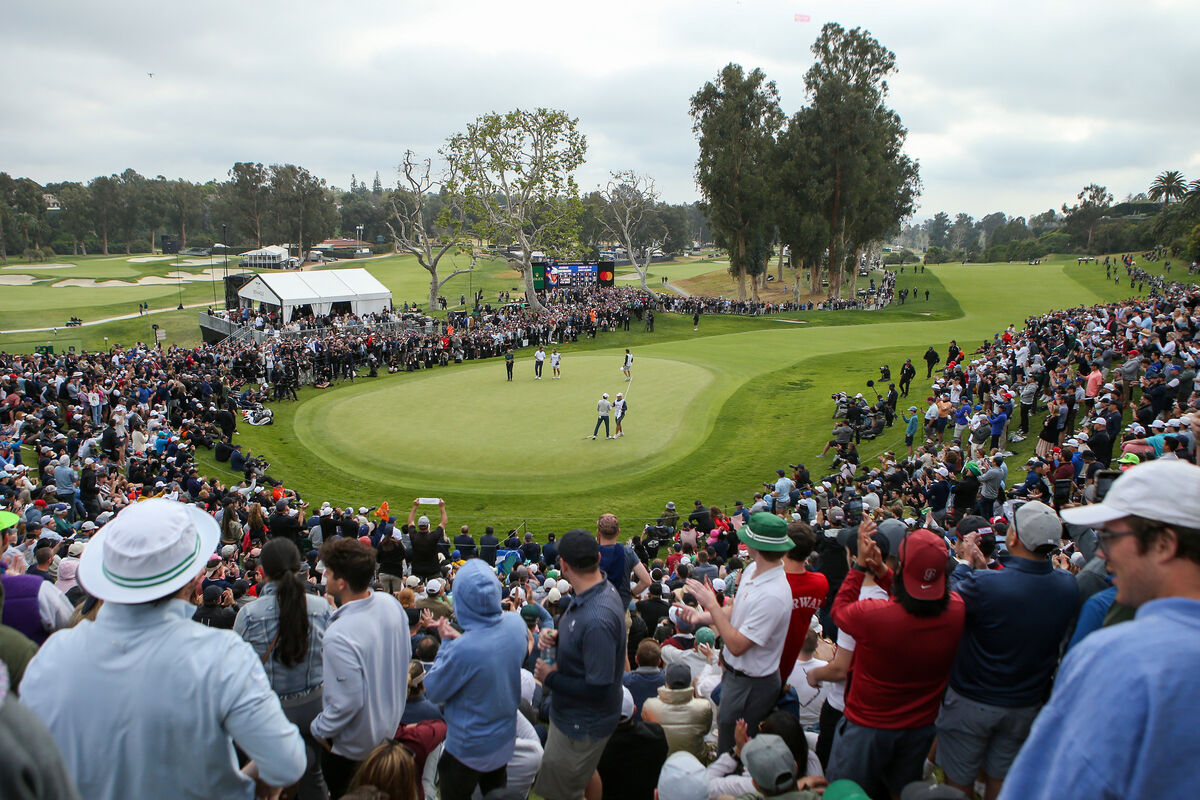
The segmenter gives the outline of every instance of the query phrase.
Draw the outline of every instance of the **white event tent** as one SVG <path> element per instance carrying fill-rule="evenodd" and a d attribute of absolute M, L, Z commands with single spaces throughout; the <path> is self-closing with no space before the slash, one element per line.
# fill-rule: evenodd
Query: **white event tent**
<path fill-rule="evenodd" d="M 242 307 L 259 303 L 279 309 L 281 318 L 289 322 L 296 308 L 307 306 L 317 315 L 352 312 L 357 315 L 383 312 L 391 308 L 391 292 L 364 268 L 336 270 L 277 273 L 260 273 L 242 287 L 238 293 Z M 343 307 L 335 309 L 333 305 L 345 303 Z"/>

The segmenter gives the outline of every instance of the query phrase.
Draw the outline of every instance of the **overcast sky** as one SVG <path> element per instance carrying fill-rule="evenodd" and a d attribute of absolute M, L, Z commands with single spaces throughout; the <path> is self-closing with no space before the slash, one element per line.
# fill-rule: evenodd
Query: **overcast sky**
<path fill-rule="evenodd" d="M 7 113 L 0 129 L 0 170 L 44 182 L 85 178 L 133 167 L 143 174 L 200 180 L 223 178 L 234 161 L 301 164 L 336 186 L 348 187 L 351 173 L 370 182 L 377 170 L 388 185 L 405 148 L 431 156 L 446 137 L 480 114 L 519 107 L 556 106 L 578 117 L 588 140 L 587 163 L 577 177 L 585 192 L 606 180 L 608 170 L 631 168 L 652 175 L 670 203 L 698 199 L 693 176 L 696 145 L 688 112 L 690 96 L 730 61 L 761 68 L 776 82 L 787 114 L 802 106 L 811 42 L 827 20 L 866 28 L 898 56 L 889 100 L 909 129 L 908 153 L 919 160 L 924 188 L 917 219 L 941 210 L 1026 215 L 1059 206 L 1092 180 L 1107 185 L 1117 198 L 1144 190 L 1155 173 L 1172 168 L 1200 177 L 1200 105 L 1195 103 L 1195 35 L 1200 26 L 1200 4 L 1189 0 L 1075 1 L 909 0 L 832 2 L 613 0 L 604 3 L 390 0 L 319 4 L 294 0 L 216 0 L 186 4 L 109 0 L 8 4 L 4 12 L 5 66 L 0 78 Z"/>

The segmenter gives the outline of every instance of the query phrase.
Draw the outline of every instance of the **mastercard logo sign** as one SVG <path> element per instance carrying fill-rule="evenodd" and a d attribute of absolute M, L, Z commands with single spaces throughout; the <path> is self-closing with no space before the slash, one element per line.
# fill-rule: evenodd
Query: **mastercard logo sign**
<path fill-rule="evenodd" d="M 614 273 L 611 271 L 605 270 L 600 272 L 599 276 L 601 281 L 610 281 L 614 280 Z"/>

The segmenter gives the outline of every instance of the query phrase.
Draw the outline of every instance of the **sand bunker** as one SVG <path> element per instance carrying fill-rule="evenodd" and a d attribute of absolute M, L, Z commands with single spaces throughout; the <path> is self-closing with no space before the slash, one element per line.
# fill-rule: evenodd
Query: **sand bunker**
<path fill-rule="evenodd" d="M 109 280 L 97 281 L 93 279 L 71 279 L 59 281 L 52 286 L 57 287 L 100 288 L 128 288 L 136 286 L 151 286 L 174 285 L 180 282 L 210 282 L 220 277 L 222 271 L 216 267 L 197 273 L 175 271 L 169 273 L 165 276 L 145 276 L 136 281 Z"/>
<path fill-rule="evenodd" d="M 130 263 L 144 263 L 168 260 L 172 260 L 176 257 L 172 255 L 164 255 L 160 256 L 152 256 L 134 257 L 126 260 Z"/>
<path fill-rule="evenodd" d="M 2 267 L 2 269 L 9 270 L 17 270 L 22 269 L 27 270 L 31 269 L 36 270 L 76 268 L 76 264 L 60 263 L 49 263 L 45 264 L 28 264 L 10 265 Z"/>
<path fill-rule="evenodd" d="M 16 275 L 0 275 L 0 285 L 15 286 L 28 286 L 33 285 L 41 279 L 25 274 L 18 274 Z"/>

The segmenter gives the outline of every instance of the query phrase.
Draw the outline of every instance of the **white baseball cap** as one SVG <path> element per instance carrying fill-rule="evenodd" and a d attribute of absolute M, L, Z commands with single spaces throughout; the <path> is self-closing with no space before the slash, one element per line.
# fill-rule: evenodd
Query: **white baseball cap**
<path fill-rule="evenodd" d="M 602 399 L 606 399 L 610 396 L 606 393 L 603 393 L 602 395 Z"/>
<path fill-rule="evenodd" d="M 661 769 L 657 788 L 658 800 L 707 800 L 709 793 L 708 779 L 705 767 L 690 752 L 678 751 L 669 756 Z"/>
<path fill-rule="evenodd" d="M 1102 503 L 1062 510 L 1061 517 L 1069 524 L 1098 527 L 1108 522 L 1130 516 L 1137 516 L 1155 521 L 1193 529 L 1200 518 L 1200 468 L 1183 461 L 1169 460 L 1147 462 L 1128 469 L 1115 479 Z"/>

